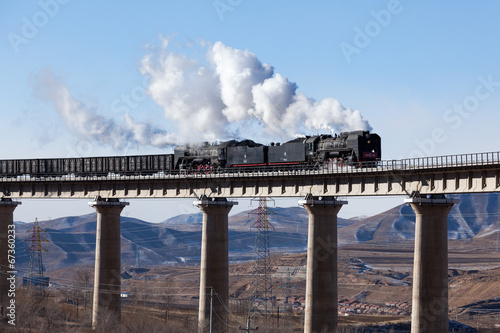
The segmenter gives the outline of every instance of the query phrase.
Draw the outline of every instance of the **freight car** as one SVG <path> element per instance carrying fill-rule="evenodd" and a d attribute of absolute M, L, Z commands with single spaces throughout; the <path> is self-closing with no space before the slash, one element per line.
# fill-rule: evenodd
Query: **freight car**
<path fill-rule="evenodd" d="M 66 176 L 68 175 L 81 176 L 132 175 L 152 175 L 157 173 L 172 174 L 181 170 L 189 172 L 207 168 L 213 173 L 219 168 L 285 167 L 292 165 L 298 165 L 306 167 L 315 167 L 326 164 L 337 163 L 352 165 L 361 162 L 375 162 L 381 159 L 381 143 L 379 135 L 365 131 L 355 131 L 353 132 L 343 132 L 338 135 L 321 135 L 298 138 L 281 144 L 273 143 L 267 146 L 250 140 L 237 141 L 233 140 L 215 144 L 204 143 L 180 145 L 174 149 L 174 154 L 151 155 L 43 159 L 13 160 L 0 160 L 0 176 L 7 177 L 29 176 L 34 177 Z"/>
<path fill-rule="evenodd" d="M 161 155 L 124 156 L 94 157 L 72 158 L 37 159 L 23 160 L 0 160 L 0 176 L 9 177 L 26 176 L 37 177 L 60 176 L 72 175 L 79 176 L 91 176 L 89 175 L 102 176 L 112 174 L 128 175 L 151 174 L 163 171 L 167 173 L 171 172 L 173 168 L 173 155 L 169 154 Z"/>

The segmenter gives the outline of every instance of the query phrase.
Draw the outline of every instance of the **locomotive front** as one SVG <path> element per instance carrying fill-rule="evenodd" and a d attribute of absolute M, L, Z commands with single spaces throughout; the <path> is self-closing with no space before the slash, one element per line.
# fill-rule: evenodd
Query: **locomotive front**
<path fill-rule="evenodd" d="M 378 134 L 372 133 L 366 131 L 359 135 L 357 140 L 358 144 L 358 151 L 359 161 L 362 162 L 380 161 L 382 156 L 381 151 L 381 139 Z"/>

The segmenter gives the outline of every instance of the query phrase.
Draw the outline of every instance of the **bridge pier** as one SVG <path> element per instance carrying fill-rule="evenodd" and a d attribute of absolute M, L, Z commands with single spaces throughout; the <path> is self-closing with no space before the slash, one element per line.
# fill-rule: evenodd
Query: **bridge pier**
<path fill-rule="evenodd" d="M 88 204 L 97 211 L 96 241 L 94 287 L 92 315 L 92 326 L 94 330 L 105 320 L 115 322 L 115 326 L 121 322 L 121 252 L 120 229 L 120 214 L 124 207 L 130 203 L 126 202 L 119 202 L 118 199 L 104 199 L 98 198 Z"/>
<path fill-rule="evenodd" d="M 193 204 L 199 207 L 203 214 L 203 222 L 200 271 L 199 307 L 198 324 L 198 333 L 213 332 L 227 332 L 229 296 L 229 275 L 228 252 L 228 215 L 233 206 L 238 202 L 229 201 L 225 198 L 209 198 L 203 196 Z"/>
<path fill-rule="evenodd" d="M 15 231 L 13 228 L 13 213 L 16 207 L 22 203 L 8 199 L 2 198 L 0 201 L 0 305 L 2 309 L 0 316 L 1 319 L 8 313 L 7 308 L 9 304 L 8 292 L 10 288 L 10 281 L 7 279 L 14 275 L 7 272 L 11 271 L 15 271 L 15 268 L 11 267 L 9 261 L 9 245 L 12 243 L 15 249 Z M 10 258 L 15 258 L 15 252 L 10 252 L 13 256 Z M 10 233 L 11 238 L 8 237 Z"/>
<path fill-rule="evenodd" d="M 440 198 L 414 198 L 406 199 L 405 202 L 409 203 L 416 215 L 414 260 L 413 277 L 411 333 L 420 333 L 448 332 L 448 253 L 447 216 L 453 206 L 459 200 L 445 199 L 444 195 Z"/>
<path fill-rule="evenodd" d="M 316 197 L 308 196 L 305 199 L 298 202 L 305 207 L 309 214 L 307 258 L 306 295 L 304 326 L 304 333 L 325 332 L 337 332 L 338 320 L 337 254 L 337 215 L 343 205 L 348 203 L 345 201 L 339 201 L 331 197 Z"/>

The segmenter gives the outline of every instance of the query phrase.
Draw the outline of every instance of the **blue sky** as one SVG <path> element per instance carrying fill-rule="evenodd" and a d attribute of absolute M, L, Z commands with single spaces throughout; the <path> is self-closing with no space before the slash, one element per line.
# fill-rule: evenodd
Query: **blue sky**
<path fill-rule="evenodd" d="M 162 87 L 171 81 L 161 77 L 160 63 L 166 53 L 195 62 L 195 69 L 211 65 L 207 54 L 217 45 L 236 54 L 250 53 L 258 64 L 270 64 L 273 78 L 281 77 L 284 87 L 296 87 L 295 93 L 307 96 L 307 101 L 338 100 L 343 107 L 359 111 L 362 117 L 382 139 L 384 160 L 420 156 L 474 153 L 500 150 L 499 143 L 494 137 L 498 130 L 500 95 L 500 22 L 498 18 L 500 4 L 495 1 L 470 2 L 392 1 L 251 1 L 245 0 L 187 1 L 98 1 L 64 0 L 8 1 L 0 3 L 0 106 L 3 141 L 0 159 L 84 155 L 103 155 L 170 152 L 171 147 L 152 143 L 166 140 L 181 127 L 169 102 L 170 95 L 162 95 Z M 90 212 L 84 201 L 25 201 L 16 211 L 16 219 L 27 220 Z M 177 212 L 196 212 L 189 201 L 135 201 L 125 210 L 128 215 L 157 221 Z M 403 198 L 375 198 L 370 200 L 351 198 L 339 216 L 372 215 L 401 202 Z M 61 91 L 80 112 L 78 116 L 85 121 L 90 114 L 93 124 L 78 124 L 61 102 Z M 113 139 L 114 133 L 130 138 L 131 134 L 122 128 L 141 128 L 130 145 L 118 146 Z M 85 133 L 94 130 L 95 121 L 116 129 L 107 136 Z M 234 129 L 243 123 L 220 128 L 227 137 L 231 133 L 246 134 Z M 201 91 L 206 82 L 190 81 Z M 145 69 L 144 60 L 152 59 L 151 67 Z M 239 209 L 248 208 L 248 203 L 242 199 Z M 187 108 L 192 111 L 200 106 L 191 103 Z M 259 135 L 260 139 L 275 138 L 267 131 L 268 136 Z M 158 213 L 168 206 L 169 213 Z M 292 133 L 284 131 L 280 138 Z M 309 114 L 314 119 L 315 108 Z"/>

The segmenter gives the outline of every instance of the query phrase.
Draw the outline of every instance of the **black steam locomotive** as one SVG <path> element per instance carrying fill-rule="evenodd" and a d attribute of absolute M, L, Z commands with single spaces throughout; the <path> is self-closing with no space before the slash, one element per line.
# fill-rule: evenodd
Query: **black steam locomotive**
<path fill-rule="evenodd" d="M 239 141 L 233 140 L 216 144 L 207 143 L 182 145 L 175 148 L 174 154 L 126 156 L 63 158 L 39 159 L 7 160 L 0 160 L 0 177 L 14 177 L 25 176 L 36 177 L 59 176 L 93 176 L 120 175 L 152 175 L 157 173 L 172 174 L 176 173 L 180 170 L 197 172 L 202 169 L 209 169 L 211 173 L 220 168 L 284 167 L 296 165 L 307 167 L 315 167 L 330 163 L 337 163 L 349 165 L 354 165 L 360 162 L 375 162 L 381 159 L 381 145 L 379 135 L 365 131 L 356 131 L 352 132 L 344 132 L 339 135 L 320 135 L 294 139 L 283 144 L 272 143 L 268 146 L 249 140 Z"/>
<path fill-rule="evenodd" d="M 205 143 L 201 144 L 189 144 L 176 147 L 174 151 L 174 169 L 236 168 L 243 167 L 302 165 L 315 166 L 333 162 L 353 165 L 359 162 L 374 162 L 381 159 L 381 141 L 379 135 L 365 131 L 354 131 L 352 132 L 343 132 L 338 135 L 321 135 L 299 138 L 283 143 L 272 143 L 268 146 L 250 140 L 238 141 L 233 140 L 216 144 Z"/>

